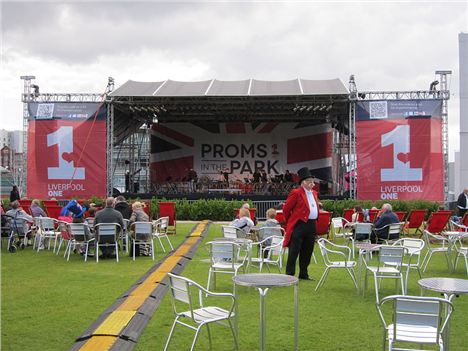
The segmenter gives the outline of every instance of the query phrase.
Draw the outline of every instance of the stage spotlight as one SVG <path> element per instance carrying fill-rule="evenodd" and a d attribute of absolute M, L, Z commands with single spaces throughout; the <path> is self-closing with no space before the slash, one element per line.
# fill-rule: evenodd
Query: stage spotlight
<path fill-rule="evenodd" d="M 438 82 L 440 81 L 436 80 L 432 82 L 431 81 L 430 88 L 429 90 L 432 91 L 436 91 L 436 86 L 440 83 Z"/>
<path fill-rule="evenodd" d="M 358 93 L 358 98 L 363 99 L 365 99 L 366 95 L 365 93 Z"/>

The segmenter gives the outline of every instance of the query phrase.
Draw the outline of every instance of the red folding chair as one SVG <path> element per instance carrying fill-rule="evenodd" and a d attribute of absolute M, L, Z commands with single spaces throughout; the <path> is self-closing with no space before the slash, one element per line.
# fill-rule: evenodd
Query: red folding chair
<path fill-rule="evenodd" d="M 168 226 L 167 233 L 176 234 L 176 209 L 175 207 L 176 203 L 174 202 L 159 202 L 159 217 L 169 217 L 169 221 Z"/>
<path fill-rule="evenodd" d="M 439 234 L 445 230 L 449 222 L 451 215 L 451 211 L 438 211 L 432 213 L 426 224 L 425 230 L 426 230 L 432 234 Z M 422 232 L 421 235 L 422 237 Z"/>
<path fill-rule="evenodd" d="M 352 216 L 354 212 L 354 210 L 352 209 L 344 209 L 343 216 L 344 221 L 343 222 L 343 226 L 347 224 L 348 223 L 352 222 Z"/>
<path fill-rule="evenodd" d="M 21 208 L 22 208 L 27 214 L 32 215 L 31 212 L 30 206 L 31 207 L 32 200 L 24 199 L 20 199 L 22 200 L 18 200 Z"/>
<path fill-rule="evenodd" d="M 415 233 L 420 230 L 425 218 L 428 211 L 425 208 L 424 210 L 420 209 L 414 209 L 416 210 L 411 210 L 405 223 L 403 228 L 403 232 L 409 235 L 410 231 L 410 229 L 414 229 Z"/>
<path fill-rule="evenodd" d="M 400 222 L 404 222 L 404 220 L 406 216 L 407 212 L 405 211 L 396 211 L 395 213 L 398 217 Z"/>
<path fill-rule="evenodd" d="M 377 209 L 375 210 L 370 209 L 368 212 L 369 220 L 370 223 L 376 222 L 374 221 L 376 220 L 378 213 L 381 211 Z"/>
<path fill-rule="evenodd" d="M 58 219 L 59 218 L 62 207 L 58 205 L 49 205 L 51 206 L 46 206 L 45 209 L 47 213 L 50 218 Z"/>
<path fill-rule="evenodd" d="M 320 213 L 318 219 L 316 223 L 316 234 L 319 236 L 327 235 L 327 239 L 329 236 L 332 214 L 331 212 L 324 211 L 320 211 Z"/>
<path fill-rule="evenodd" d="M 42 200 L 42 204 L 44 207 L 51 206 L 58 206 L 58 201 L 56 200 Z"/>
<path fill-rule="evenodd" d="M 455 222 L 451 221 L 452 225 L 454 231 L 457 231 L 468 232 L 468 212 L 466 212 L 464 216 L 461 218 L 459 222 Z"/>

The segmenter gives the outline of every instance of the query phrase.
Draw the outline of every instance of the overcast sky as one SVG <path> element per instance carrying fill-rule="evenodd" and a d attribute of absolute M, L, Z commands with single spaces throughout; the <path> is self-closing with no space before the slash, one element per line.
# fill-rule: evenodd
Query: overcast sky
<path fill-rule="evenodd" d="M 355 74 L 358 90 L 426 90 L 435 78 L 435 69 L 450 69 L 454 73 L 450 81 L 451 99 L 449 106 L 450 151 L 459 148 L 458 126 L 459 122 L 458 36 L 459 32 L 468 32 L 468 6 L 466 1 L 332 2 L 305 1 L 299 2 L 203 2 L 199 1 L 183 2 L 125 2 L 121 1 L 85 2 L 56 1 L 52 2 L 15 2 L 1 1 L 1 71 L 0 100 L 1 129 L 22 129 L 22 112 L 21 95 L 23 87 L 20 75 L 34 75 L 42 93 L 104 92 L 108 76 L 113 76 L 118 87 L 128 79 L 146 81 L 162 81 L 168 79 L 189 81 L 210 79 L 233 80 L 252 78 L 267 80 L 280 80 L 296 78 L 319 79 L 340 78 L 347 87 L 349 74 Z"/>

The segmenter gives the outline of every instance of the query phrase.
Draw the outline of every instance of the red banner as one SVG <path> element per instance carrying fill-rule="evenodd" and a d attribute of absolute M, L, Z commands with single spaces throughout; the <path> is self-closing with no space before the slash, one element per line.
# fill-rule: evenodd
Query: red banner
<path fill-rule="evenodd" d="M 423 115 L 390 119 L 363 119 L 357 121 L 357 178 L 358 200 L 399 200 L 422 199 L 436 201 L 443 201 L 443 179 L 444 175 L 441 136 L 441 119 Z"/>
<path fill-rule="evenodd" d="M 31 120 L 29 124 L 28 143 L 28 197 L 44 199 L 53 197 L 59 199 L 82 198 L 88 199 L 93 196 L 105 197 L 106 191 L 106 122 L 101 120 L 51 120 Z"/>

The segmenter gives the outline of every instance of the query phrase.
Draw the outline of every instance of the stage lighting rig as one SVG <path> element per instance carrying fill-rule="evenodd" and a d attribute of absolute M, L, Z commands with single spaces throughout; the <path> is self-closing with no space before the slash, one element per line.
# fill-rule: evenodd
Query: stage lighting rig
<path fill-rule="evenodd" d="M 429 90 L 431 91 L 435 91 L 437 90 L 436 87 L 439 83 L 439 81 L 437 80 L 433 80 L 435 81 L 431 82 Z"/>

